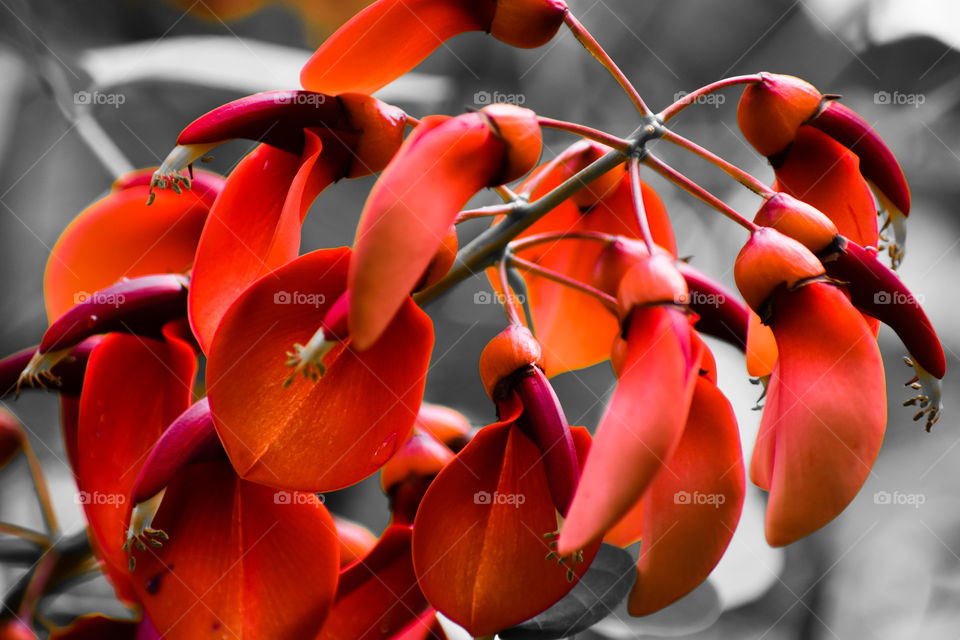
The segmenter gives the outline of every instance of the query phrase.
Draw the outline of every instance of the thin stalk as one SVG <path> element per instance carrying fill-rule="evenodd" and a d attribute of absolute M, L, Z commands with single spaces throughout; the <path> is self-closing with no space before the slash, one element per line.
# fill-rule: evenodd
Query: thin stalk
<path fill-rule="evenodd" d="M 759 228 L 756 224 L 742 216 L 705 189 L 671 167 L 653 156 L 649 154 L 641 161 L 667 179 L 715 209 L 752 233 Z"/>
<path fill-rule="evenodd" d="M 506 185 L 501 185 L 492 188 L 508 205 L 520 199 L 520 196 L 514 192 Z"/>
<path fill-rule="evenodd" d="M 616 315 L 618 311 L 618 304 L 615 298 L 595 288 L 556 272 L 542 267 L 534 263 L 511 255 L 507 260 L 511 265 L 528 273 L 560 284 L 594 297 Z"/>
<path fill-rule="evenodd" d="M 50 546 L 49 538 L 43 534 L 20 526 L 8 523 L 0 522 L 0 534 L 10 535 L 34 543 L 42 548 L 46 548 Z"/>
<path fill-rule="evenodd" d="M 505 215 L 511 212 L 515 206 L 512 202 L 503 204 L 491 205 L 470 210 L 461 211 L 454 220 L 454 224 L 456 225 L 466 221 L 479 218 L 496 216 L 501 215 Z"/>
<path fill-rule="evenodd" d="M 498 273 L 501 286 L 504 297 L 504 301 L 503 305 L 509 322 L 512 325 L 524 326 L 519 314 L 515 308 L 513 302 L 512 290 L 510 286 L 507 271 L 507 259 L 499 261 L 498 269 Z"/>
<path fill-rule="evenodd" d="M 624 152 L 628 150 L 630 146 L 630 142 L 624 139 L 591 127 L 574 123 L 538 116 L 538 122 L 541 126 L 571 133 L 597 142 Z"/>
<path fill-rule="evenodd" d="M 653 240 L 645 210 L 639 173 L 639 160 L 635 158 L 629 162 L 629 170 L 631 182 L 631 193 L 633 201 L 635 214 L 642 238 L 650 255 L 655 255 L 655 250 L 656 246 Z"/>
<path fill-rule="evenodd" d="M 645 116 L 649 116 L 653 113 L 647 106 L 637 91 L 609 55 L 569 10 L 565 15 L 564 22 L 573 35 L 588 52 L 607 69 L 631 100 L 639 112 Z"/>
<path fill-rule="evenodd" d="M 405 119 L 405 123 L 407 127 L 414 128 L 420 124 L 420 120 L 410 115 L 405 113 L 404 115 Z"/>
<path fill-rule="evenodd" d="M 59 535 L 59 526 L 45 475 L 41 464 L 38 459 L 28 438 L 23 438 L 22 451 L 27 459 L 34 487 L 44 518 L 47 529 L 51 536 Z"/>
<path fill-rule="evenodd" d="M 737 181 L 765 199 L 772 197 L 775 193 L 772 189 L 757 178 L 690 140 L 670 130 L 664 130 L 662 139 L 688 150 L 715 165 Z"/>
<path fill-rule="evenodd" d="M 742 84 L 748 84 L 760 81 L 761 77 L 757 74 L 751 74 L 749 75 L 737 76 L 724 79 L 718 81 L 704 86 L 684 96 L 656 115 L 664 124 L 687 107 L 696 102 L 698 98 L 710 94 L 727 87 Z"/>
<path fill-rule="evenodd" d="M 598 232 L 586 231 L 577 231 L 573 232 L 553 232 L 538 234 L 514 241 L 509 244 L 512 251 L 521 251 L 540 244 L 549 243 L 565 240 L 588 240 L 601 242 L 606 244 L 610 244 L 616 241 L 620 237 L 615 235 Z"/>

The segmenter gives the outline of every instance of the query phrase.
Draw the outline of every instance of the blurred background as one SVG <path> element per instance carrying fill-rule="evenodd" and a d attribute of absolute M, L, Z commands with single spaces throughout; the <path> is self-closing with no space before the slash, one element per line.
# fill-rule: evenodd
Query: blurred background
<path fill-rule="evenodd" d="M 673 608 L 644 620 L 613 617 L 582 637 L 803 638 L 957 638 L 960 634 L 960 455 L 954 369 L 960 352 L 960 304 L 954 291 L 960 272 L 960 80 L 960 4 L 943 0 L 727 0 L 569 0 L 570 7 L 630 77 L 652 109 L 660 110 L 684 92 L 724 77 L 764 70 L 801 76 L 826 93 L 837 93 L 879 131 L 903 165 L 914 198 L 902 278 L 924 304 L 947 349 L 946 414 L 929 435 L 911 420 L 902 345 L 886 327 L 879 336 L 887 368 L 889 419 L 884 446 L 870 479 L 852 505 L 828 527 L 784 550 L 769 549 L 763 538 L 763 493 L 752 487 L 739 531 L 710 583 Z M 0 0 L 0 354 L 37 344 L 46 326 L 41 292 L 44 261 L 70 219 L 105 192 L 119 171 L 159 164 L 186 123 L 215 106 L 255 91 L 297 87 L 298 71 L 318 42 L 366 3 L 360 0 L 208 0 L 165 2 L 158 0 Z M 517 103 L 553 118 L 577 121 L 624 136 L 635 128 L 637 115 L 610 77 L 563 29 L 551 43 L 531 51 L 516 50 L 482 34 L 463 34 L 439 49 L 412 74 L 377 94 L 418 117 L 431 113 L 456 114 L 497 100 Z M 490 286 L 477 277 L 429 307 L 438 331 L 427 399 L 460 409 L 478 426 L 494 420 L 494 409 L 482 392 L 476 366 L 482 346 L 505 325 L 496 304 L 476 304 L 474 295 Z M 671 212 L 681 256 L 733 287 L 732 262 L 744 239 L 741 230 L 655 176 L 648 176 Z M 26 393 L 20 400 L 0 403 L 22 419 L 47 470 L 67 532 L 80 530 L 83 523 L 59 433 L 56 396 Z M 675 129 L 756 175 L 772 181 L 772 171 L 737 132 L 735 114 L 739 88 L 688 109 L 674 121 Z M 340 182 L 319 197 L 305 226 L 304 250 L 350 244 L 371 178 Z M 571 423 L 595 427 L 614 380 L 608 364 L 557 378 L 556 387 Z M 721 386 L 737 408 L 747 457 L 761 416 L 751 409 L 759 396 L 735 350 L 715 342 Z M 758 199 L 708 164 L 662 143 L 656 152 L 750 218 Z M 0 474 L 0 521 L 40 527 L 24 462 L 20 459 Z M 375 480 L 326 498 L 331 509 L 380 530 L 386 525 L 386 505 Z M 47 605 L 52 612 L 119 611 L 106 585 L 93 581 Z M 209 169 L 226 173 L 252 145 L 238 142 L 218 148 Z M 574 140 L 567 134 L 546 132 L 545 158 L 556 154 Z M 0 568 L 0 593 L 9 588 L 24 567 Z M 486 225 L 478 222 L 462 225 L 461 246 Z M 480 194 L 474 204 L 495 203 L 493 194 Z"/>

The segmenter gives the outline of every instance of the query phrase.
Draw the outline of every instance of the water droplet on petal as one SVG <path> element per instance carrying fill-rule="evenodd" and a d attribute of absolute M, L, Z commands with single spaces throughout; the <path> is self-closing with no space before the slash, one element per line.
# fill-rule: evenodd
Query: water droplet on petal
<path fill-rule="evenodd" d="M 393 433 L 386 439 L 382 442 L 373 455 L 373 463 L 380 467 L 393 457 L 398 448 L 398 441 L 397 434 Z"/>

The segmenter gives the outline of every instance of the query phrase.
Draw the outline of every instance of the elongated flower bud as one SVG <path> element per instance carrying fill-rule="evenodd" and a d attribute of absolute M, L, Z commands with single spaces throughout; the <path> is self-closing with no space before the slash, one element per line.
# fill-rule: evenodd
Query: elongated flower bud
<path fill-rule="evenodd" d="M 762 226 L 771 227 L 802 244 L 813 253 L 821 251 L 833 242 L 838 233 L 836 225 L 823 213 L 814 207 L 785 193 L 780 192 L 765 201 L 754 218 L 754 222 Z"/>
<path fill-rule="evenodd" d="M 800 243 L 771 228 L 761 228 L 753 233 L 736 258 L 734 273 L 738 288 L 748 304 L 763 317 L 763 311 L 765 304 L 776 289 L 782 285 L 792 287 L 803 280 L 823 275 L 824 269 L 819 260 L 805 247 Z"/>
<path fill-rule="evenodd" d="M 783 152 L 793 140 L 799 127 L 817 113 L 823 96 L 815 87 L 797 77 L 762 72 L 760 81 L 749 85 L 744 91 L 738 106 L 737 115 L 738 124 L 748 142 L 761 154 L 769 157 Z"/>

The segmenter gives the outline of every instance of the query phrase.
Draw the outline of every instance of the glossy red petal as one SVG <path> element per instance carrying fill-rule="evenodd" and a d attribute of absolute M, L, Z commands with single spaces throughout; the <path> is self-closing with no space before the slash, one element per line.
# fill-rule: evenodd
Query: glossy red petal
<path fill-rule="evenodd" d="M 356 255 L 351 267 L 349 286 L 351 291 L 350 332 L 356 347 L 362 351 L 372 345 L 419 282 L 461 208 L 475 193 L 495 180 L 505 156 L 506 145 L 496 136 L 481 113 L 470 113 L 459 117 L 440 120 L 426 119 L 403 144 L 370 192 L 359 223 L 355 243 Z"/>
<path fill-rule="evenodd" d="M 495 3 L 489 0 L 472 1 L 456 0 L 379 0 L 360 12 L 328 38 L 302 69 L 300 80 L 305 89 L 332 94 L 351 92 L 370 94 L 409 71 L 445 41 L 456 35 L 467 31 L 486 30 L 493 18 Z"/>
<path fill-rule="evenodd" d="M 828 216 L 836 225 L 839 233 L 864 246 L 877 246 L 878 237 L 877 212 L 875 203 L 869 189 L 860 172 L 860 162 L 857 155 L 823 132 L 809 125 L 803 125 L 797 132 L 795 140 L 786 155 L 775 168 L 777 179 L 773 189 L 785 192 L 815 207 Z"/>
<path fill-rule="evenodd" d="M 566 579 L 566 568 L 545 557 L 552 549 L 545 534 L 556 529 L 557 519 L 538 448 L 512 424 L 503 422 L 485 427 L 435 479 L 423 499 L 414 524 L 414 563 L 422 590 L 433 606 L 476 636 L 488 635 L 534 616 L 561 598 L 574 585 Z M 578 578 L 592 561 L 599 544 L 584 549 L 584 563 L 574 565 Z"/>
<path fill-rule="evenodd" d="M 152 339 L 112 333 L 90 355 L 79 409 L 77 435 L 77 482 L 83 507 L 90 526 L 92 544 L 103 562 L 104 571 L 122 599 L 134 600 L 130 590 L 127 553 L 121 549 L 125 541 L 132 507 L 131 493 L 140 470 L 154 444 L 169 424 L 190 405 L 193 381 L 197 365 L 193 349 L 181 341 L 160 342 Z"/>
<path fill-rule="evenodd" d="M 249 287 L 226 314 L 209 353 L 207 387 L 216 428 L 235 468 L 246 479 L 282 488 L 325 491 L 346 487 L 372 474 L 390 458 L 410 434 L 421 402 L 433 340 L 432 325 L 428 317 L 408 299 L 377 343 L 364 352 L 338 346 L 326 357 L 327 373 L 315 383 L 299 377 L 286 389 L 283 382 L 292 374 L 285 354 L 296 343 L 305 344 L 320 326 L 327 311 L 345 289 L 350 251 L 343 248 L 311 252 L 262 278 Z"/>
<path fill-rule="evenodd" d="M 63 232 L 51 252 L 44 275 L 44 291 L 48 320 L 52 322 L 78 302 L 78 294 L 88 294 L 111 285 L 122 278 L 164 273 L 186 273 L 192 266 L 200 234 L 217 190 L 199 189 L 176 194 L 172 192 L 160 192 L 151 206 L 146 205 L 150 189 L 148 185 L 135 182 L 130 186 L 112 192 L 80 213 Z M 222 178 L 211 176 L 217 189 L 221 188 Z"/>
<path fill-rule="evenodd" d="M 226 462 L 210 462 L 187 467 L 167 489 L 153 525 L 170 536 L 161 548 L 138 552 L 133 579 L 141 603 L 162 637 L 202 638 L 209 637 L 250 638 L 315 638 L 333 602 L 339 564 L 339 546 L 332 518 L 316 497 L 309 494 L 283 494 L 270 488 L 241 480 Z"/>
<path fill-rule="evenodd" d="M 413 565 L 411 548 L 412 532 L 410 526 L 395 525 L 388 527 L 375 546 L 366 556 L 341 573 L 335 605 L 316 640 L 373 640 L 389 638 L 401 631 L 426 611 L 428 604 L 419 587 Z"/>
<path fill-rule="evenodd" d="M 637 567 L 638 573 L 628 604 L 631 615 L 644 615 L 657 611 L 683 597 L 704 581 L 720 559 L 730 541 L 739 520 L 744 498 L 745 482 L 738 427 L 731 405 L 716 386 L 702 375 L 696 382 L 689 413 L 680 442 L 643 497 L 642 543 Z"/>
<path fill-rule="evenodd" d="M 636 502 L 679 442 L 687 416 L 700 357 L 700 345 L 692 341 L 690 323 L 681 309 L 663 306 L 637 307 L 633 312 L 627 338 L 628 347 L 618 384 L 599 426 L 559 539 L 559 552 L 564 553 L 581 548 L 602 537 Z"/>
<path fill-rule="evenodd" d="M 320 137 L 305 131 L 306 144 L 302 158 L 262 145 L 246 157 L 231 174 L 226 188 L 212 209 L 199 246 L 189 299 L 191 325 L 204 352 L 208 353 L 214 332 L 227 309 L 246 287 L 259 277 L 295 258 L 299 250 L 301 223 L 314 197 L 334 179 L 322 159 Z"/>
<path fill-rule="evenodd" d="M 761 422 L 761 433 L 768 429 L 773 437 L 772 475 L 766 521 L 767 540 L 774 546 L 786 545 L 820 528 L 845 509 L 867 479 L 882 442 L 886 421 L 886 400 L 883 368 L 876 342 L 866 323 L 837 286 L 816 282 L 793 291 L 782 290 L 774 295 L 772 325 L 780 354 L 770 382 L 767 402 Z"/>

